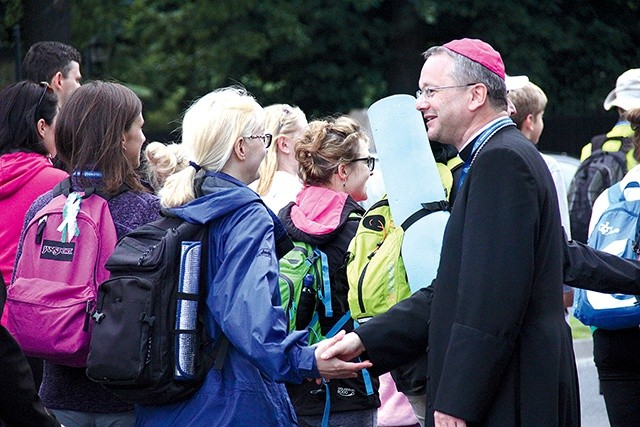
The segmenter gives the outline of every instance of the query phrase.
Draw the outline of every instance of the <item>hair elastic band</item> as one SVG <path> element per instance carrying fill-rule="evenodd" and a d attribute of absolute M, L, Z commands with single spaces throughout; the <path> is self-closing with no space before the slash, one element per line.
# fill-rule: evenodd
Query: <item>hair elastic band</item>
<path fill-rule="evenodd" d="M 197 172 L 201 170 L 202 168 L 201 166 L 196 163 L 192 161 L 188 161 L 189 165 L 195 169 L 196 171 Z"/>

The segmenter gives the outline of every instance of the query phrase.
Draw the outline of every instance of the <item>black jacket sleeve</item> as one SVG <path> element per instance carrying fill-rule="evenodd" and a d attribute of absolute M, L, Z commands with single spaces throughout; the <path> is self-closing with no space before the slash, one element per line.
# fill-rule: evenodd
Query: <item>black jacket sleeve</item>
<path fill-rule="evenodd" d="M 640 294 L 640 262 L 623 258 L 601 251 L 592 248 L 580 242 L 565 240 L 564 251 L 564 283 L 570 286 L 605 293 Z"/>
<path fill-rule="evenodd" d="M 431 286 L 416 291 L 411 297 L 398 303 L 387 312 L 373 318 L 354 331 L 360 337 L 366 349 L 366 354 L 361 358 L 370 360 L 374 366 L 369 371 L 374 375 L 379 375 L 388 372 L 414 360 L 426 352 L 428 344 L 429 326 L 433 290 Z"/>
<path fill-rule="evenodd" d="M 59 427 L 60 425 L 53 416 L 47 413 L 43 404 L 38 395 L 30 368 L 27 361 L 15 340 L 4 327 L 0 325 L 0 420 L 7 426 L 25 426 Z"/>

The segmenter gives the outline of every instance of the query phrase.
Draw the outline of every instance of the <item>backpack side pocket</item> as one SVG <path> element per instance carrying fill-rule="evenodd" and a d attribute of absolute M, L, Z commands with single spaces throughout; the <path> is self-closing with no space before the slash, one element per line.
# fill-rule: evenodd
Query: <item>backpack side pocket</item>
<path fill-rule="evenodd" d="M 147 366 L 151 363 L 149 359 L 151 346 L 153 342 L 152 327 L 157 315 L 152 312 L 153 302 L 153 287 L 149 281 L 130 276 L 125 276 L 106 281 L 100 286 L 97 311 L 92 315 L 99 327 L 94 328 L 88 361 L 87 375 L 93 380 L 99 382 L 108 380 L 110 384 L 131 385 L 144 384 L 150 380 Z M 114 349 L 114 344 L 120 348 Z M 119 357 L 112 357 L 115 353 Z"/>

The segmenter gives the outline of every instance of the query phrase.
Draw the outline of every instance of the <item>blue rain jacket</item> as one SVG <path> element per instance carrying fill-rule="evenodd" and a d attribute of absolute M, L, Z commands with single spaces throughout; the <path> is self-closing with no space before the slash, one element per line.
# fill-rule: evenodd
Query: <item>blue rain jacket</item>
<path fill-rule="evenodd" d="M 194 396 L 180 403 L 162 406 L 138 406 L 136 426 L 286 426 L 297 425 L 296 417 L 283 382 L 299 383 L 308 378 L 318 377 L 313 348 L 307 347 L 307 332 L 295 332 L 288 335 L 285 313 L 281 306 L 278 284 L 278 263 L 274 246 L 274 221 L 257 194 L 236 179 L 226 174 L 207 172 L 201 188 L 204 195 L 172 211 L 189 222 L 210 224 L 206 312 L 207 326 L 212 337 L 217 338 L 223 333 L 228 337 L 230 344 L 222 371 L 211 369 L 202 387 Z"/>

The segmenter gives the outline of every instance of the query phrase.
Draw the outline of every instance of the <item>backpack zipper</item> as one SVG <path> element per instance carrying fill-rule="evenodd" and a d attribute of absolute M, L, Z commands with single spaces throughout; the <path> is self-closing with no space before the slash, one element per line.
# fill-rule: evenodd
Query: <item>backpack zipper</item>
<path fill-rule="evenodd" d="M 42 241 L 44 229 L 47 221 L 48 215 L 45 215 L 38 220 L 38 224 L 35 241 L 36 245 L 40 245 Z"/>

